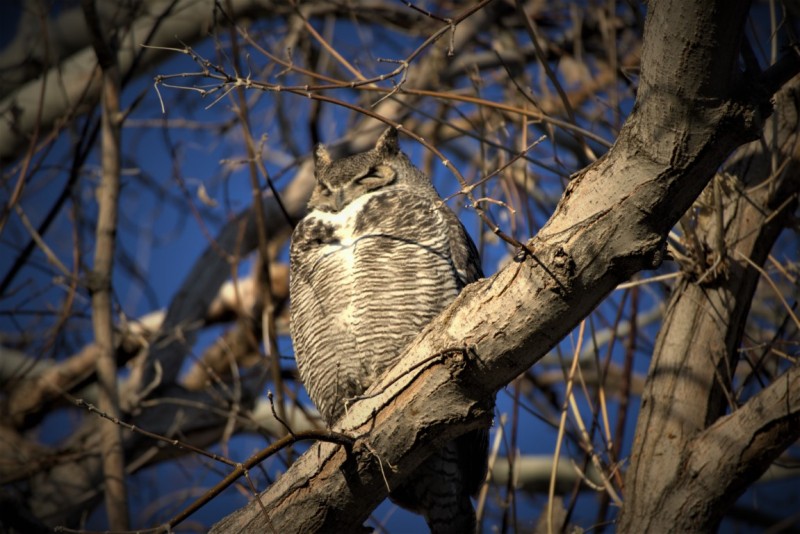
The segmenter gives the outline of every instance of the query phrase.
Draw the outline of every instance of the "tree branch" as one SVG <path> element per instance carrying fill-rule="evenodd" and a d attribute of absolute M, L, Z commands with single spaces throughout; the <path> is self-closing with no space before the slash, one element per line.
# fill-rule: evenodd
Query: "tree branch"
<path fill-rule="evenodd" d="M 696 441 L 712 430 L 709 426 L 733 406 L 733 375 L 741 356 L 739 349 L 745 321 L 761 274 L 749 264 L 762 264 L 784 228 L 785 220 L 795 202 L 782 203 L 797 194 L 800 184 L 795 178 L 800 170 L 800 145 L 797 134 L 800 109 L 797 94 L 800 78 L 793 83 L 778 95 L 774 120 L 778 121 L 777 136 L 745 146 L 732 158 L 733 164 L 718 179 L 723 184 L 709 189 L 718 199 L 719 206 L 705 208 L 720 215 L 698 217 L 696 232 L 698 241 L 717 253 L 714 265 L 706 265 L 706 249 L 696 251 L 698 266 L 694 280 L 687 275 L 673 290 L 667 313 L 658 336 L 642 401 L 626 484 L 626 505 L 619 520 L 623 532 L 638 532 L 665 528 L 715 530 L 732 496 L 720 463 L 720 486 L 713 492 L 689 470 L 689 457 Z M 763 471 L 774 456 L 767 451 L 751 469 Z M 683 512 L 690 503 L 704 512 L 689 516 Z M 776 155 L 780 158 L 780 173 L 772 168 L 772 158 Z M 742 428 L 739 440 L 749 441 Z M 714 447 L 708 454 L 714 457 L 719 449 Z M 755 187 L 769 180 L 770 187 Z M 676 515 L 687 523 L 676 523 Z M 712 246 L 719 240 L 724 246 Z M 788 435 L 800 435 L 799 430 Z"/>
<path fill-rule="evenodd" d="M 731 506 L 747 487 L 758 479 L 776 459 L 782 453 L 800 437 L 800 366 L 795 365 L 733 413 L 720 419 L 691 441 L 686 452 L 686 467 L 681 475 L 689 482 L 682 487 L 692 491 L 676 491 L 672 496 L 673 501 L 683 501 L 681 509 L 686 516 L 696 518 L 692 525 L 704 525 L 696 520 L 707 517 L 716 518 Z M 702 493 L 703 499 L 696 498 L 698 492 Z"/>
<path fill-rule="evenodd" d="M 96 344 L 99 350 L 97 361 L 98 390 L 98 403 L 101 410 L 114 417 L 119 417 L 120 410 L 114 340 L 111 295 L 119 194 L 121 117 L 120 110 L 120 80 L 114 45 L 107 40 L 101 28 L 94 0 L 82 0 L 82 7 L 93 39 L 92 44 L 102 71 L 102 138 L 101 153 L 102 175 L 97 194 L 99 209 L 96 231 L 96 245 L 93 270 L 90 274 L 89 282 L 92 304 L 92 318 Z M 111 529 L 126 530 L 129 524 L 127 491 L 125 481 L 125 462 L 120 427 L 110 422 L 106 422 L 98 428 L 102 435 L 101 446 L 105 503 Z"/>
<path fill-rule="evenodd" d="M 636 106 L 611 151 L 572 180 L 548 224 L 527 244 L 557 279 L 524 254 L 492 277 L 472 284 L 414 340 L 396 366 L 356 404 L 335 428 L 358 437 L 352 460 L 333 445 L 318 445 L 298 460 L 280 480 L 259 497 L 270 514 L 270 524 L 283 533 L 358 529 L 366 516 L 402 478 L 439 445 L 461 433 L 486 424 L 492 414 L 488 398 L 537 361 L 599 303 L 616 285 L 639 270 L 659 265 L 667 231 L 678 220 L 733 148 L 757 135 L 766 101 L 743 102 L 735 97 L 739 79 L 735 70 L 738 40 L 749 2 L 652 1 L 644 38 L 642 81 Z M 249 505 L 216 524 L 212 532 L 234 532 L 265 527 L 258 507 Z M 659 56 L 666 33 L 675 48 L 670 59 Z M 667 22 L 668 17 L 682 17 L 680 25 Z"/>

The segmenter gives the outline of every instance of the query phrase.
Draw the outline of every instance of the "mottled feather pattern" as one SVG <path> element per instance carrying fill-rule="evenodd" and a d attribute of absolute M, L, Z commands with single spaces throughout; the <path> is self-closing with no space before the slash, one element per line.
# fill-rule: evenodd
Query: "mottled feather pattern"
<path fill-rule="evenodd" d="M 334 161 L 323 146 L 315 151 L 317 185 L 309 203 L 309 214 L 295 227 L 290 252 L 291 332 L 299 372 L 309 395 L 330 425 L 387 370 L 395 364 L 410 341 L 453 300 L 464 286 L 482 276 L 476 249 L 456 215 L 443 203 L 427 177 L 417 169 L 398 148 L 396 132 L 389 129 L 370 151 Z M 424 462 L 390 497 L 397 503 L 423 514 L 433 533 L 473 531 L 475 519 L 469 496 L 477 490 L 485 475 L 488 440 L 487 431 L 474 431 L 455 440 Z"/>
<path fill-rule="evenodd" d="M 304 258 L 292 279 L 292 304 L 297 314 L 314 317 L 322 323 L 313 328 L 296 330 L 298 344 L 317 356 L 307 370 L 304 357 L 297 361 L 311 398 L 319 399 L 318 407 L 327 420 L 332 421 L 341 416 L 348 401 L 360 394 L 391 364 L 399 351 L 456 296 L 461 284 L 450 258 L 448 234 L 441 212 L 430 200 L 408 191 L 390 190 L 371 194 L 362 211 L 351 222 L 351 227 L 335 227 L 335 218 L 325 218 L 312 211 L 301 224 L 309 228 L 300 228 L 292 247 L 292 261 L 296 262 L 301 249 Z M 426 224 L 407 224 L 413 211 L 428 213 Z M 404 206 L 402 210 L 386 209 L 389 204 Z M 373 217 L 379 207 L 384 217 Z M 362 218 L 376 219 L 363 225 Z M 341 237 L 349 238 L 343 245 Z"/>

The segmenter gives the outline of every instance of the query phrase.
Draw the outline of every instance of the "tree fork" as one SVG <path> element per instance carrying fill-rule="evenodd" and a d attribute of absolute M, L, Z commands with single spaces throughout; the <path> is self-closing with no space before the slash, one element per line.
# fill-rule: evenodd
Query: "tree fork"
<path fill-rule="evenodd" d="M 442 443 L 485 422 L 489 413 L 484 401 L 541 358 L 623 280 L 640 270 L 659 265 L 667 232 L 691 204 L 732 149 L 755 137 L 770 110 L 767 93 L 760 90 L 752 100 L 739 96 L 748 93 L 736 68 L 739 43 L 749 2 L 672 0 L 651 2 L 645 29 L 642 78 L 636 105 L 612 150 L 571 181 L 550 221 L 528 245 L 549 272 L 525 255 L 493 276 L 469 285 L 449 308 L 436 318 L 406 350 L 400 364 L 370 391 L 373 395 L 356 402 L 335 429 L 350 435 L 363 435 L 369 447 L 355 452 L 356 462 L 347 463 L 344 455 L 325 443 L 314 448 L 294 464 L 281 479 L 260 496 L 273 524 L 282 532 L 310 532 L 328 528 L 357 529 L 370 511 L 415 465 Z M 220 521 L 212 531 L 224 532 L 265 527 L 266 523 L 257 504 L 251 504 Z M 437 356 L 455 348 L 465 346 L 466 364 L 458 372 Z M 663 57 L 663 42 L 674 44 L 673 57 Z"/>

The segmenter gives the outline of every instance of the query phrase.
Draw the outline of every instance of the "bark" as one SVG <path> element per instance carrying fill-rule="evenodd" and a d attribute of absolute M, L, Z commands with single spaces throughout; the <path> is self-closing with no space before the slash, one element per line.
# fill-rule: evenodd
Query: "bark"
<path fill-rule="evenodd" d="M 660 264 L 666 233 L 693 201 L 728 154 L 737 146 L 756 137 L 768 107 L 766 90 L 751 91 L 753 81 L 745 85 L 736 69 L 740 37 L 749 2 L 671 0 L 650 2 L 645 32 L 641 83 L 635 107 L 612 150 L 571 181 L 550 221 L 527 246 L 537 257 L 521 252 L 515 261 L 490 278 L 473 283 L 409 345 L 399 365 L 371 390 L 372 395 L 354 404 L 335 428 L 357 438 L 351 452 L 330 444 L 318 444 L 294 464 L 281 479 L 250 504 L 215 525 L 212 532 L 268 531 L 285 532 L 356 531 L 370 511 L 436 446 L 464 432 L 489 424 L 493 394 L 537 361 L 599 303 L 616 285 L 639 270 Z"/>
<path fill-rule="evenodd" d="M 798 113 L 800 100 L 800 80 L 796 79 L 778 96 L 774 120 L 778 121 L 778 136 L 743 147 L 733 166 L 708 189 L 716 192 L 724 209 L 720 219 L 711 214 L 698 218 L 697 237 L 703 247 L 713 251 L 719 235 L 723 236 L 726 250 L 717 250 L 711 265 L 698 258 L 702 267 L 692 277 L 690 272 L 674 289 L 651 363 L 626 482 L 626 504 L 620 520 L 620 532 L 660 531 L 667 527 L 681 531 L 716 531 L 725 511 L 749 484 L 756 480 L 781 452 L 800 436 L 797 405 L 797 367 L 775 382 L 770 389 L 721 421 L 726 409 L 736 409 L 733 381 L 744 325 L 761 274 L 749 263 L 763 264 L 797 202 L 783 203 L 800 189 L 800 149 Z M 775 153 L 784 167 L 774 176 L 769 162 Z M 760 423 L 753 418 L 761 409 L 763 417 Z M 734 421 L 739 421 L 738 435 L 731 430 L 736 428 Z M 772 181 L 759 188 L 754 187 L 768 180 Z M 767 152 L 764 146 L 777 147 Z M 714 466 L 712 478 L 708 467 Z"/>

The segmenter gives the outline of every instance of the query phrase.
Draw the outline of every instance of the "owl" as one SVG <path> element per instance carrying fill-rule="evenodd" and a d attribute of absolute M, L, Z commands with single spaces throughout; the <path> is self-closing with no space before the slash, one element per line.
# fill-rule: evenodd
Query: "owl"
<path fill-rule="evenodd" d="M 311 398 L 328 424 L 333 424 L 353 402 L 398 361 L 408 343 L 457 296 L 463 287 L 482 276 L 477 250 L 456 215 L 442 201 L 426 175 L 416 168 L 399 148 L 396 129 L 391 128 L 384 132 L 371 150 L 334 161 L 325 147 L 319 144 L 314 153 L 316 186 L 308 203 L 308 214 L 293 231 L 290 252 L 290 285 L 291 333 L 299 374 Z M 395 503 L 423 515 L 433 533 L 467 533 L 475 531 L 475 514 L 469 497 L 477 491 L 486 473 L 488 437 L 485 429 L 461 436 L 427 459 L 389 496 Z"/>

